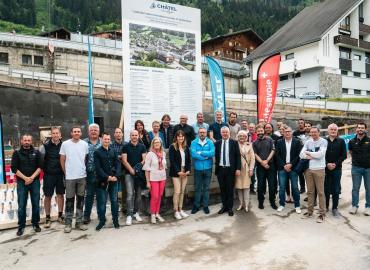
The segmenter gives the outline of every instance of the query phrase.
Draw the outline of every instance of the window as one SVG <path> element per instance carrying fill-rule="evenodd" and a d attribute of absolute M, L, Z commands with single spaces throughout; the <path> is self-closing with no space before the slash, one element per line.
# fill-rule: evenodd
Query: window
<path fill-rule="evenodd" d="M 342 88 L 342 93 L 344 94 L 348 94 L 348 88 Z"/>
<path fill-rule="evenodd" d="M 356 60 L 361 61 L 362 57 L 361 55 L 357 54 L 353 54 L 353 60 Z"/>
<path fill-rule="evenodd" d="M 283 81 L 288 80 L 288 75 L 284 75 L 280 76 L 280 81 Z"/>
<path fill-rule="evenodd" d="M 341 74 L 344 75 L 348 75 L 348 71 L 345 70 L 341 70 Z"/>
<path fill-rule="evenodd" d="M 359 18 L 360 22 L 363 22 L 364 20 L 363 4 L 362 2 L 359 6 L 359 10 L 358 8 L 359 14 Z"/>
<path fill-rule="evenodd" d="M 354 94 L 357 95 L 361 95 L 361 90 L 355 89 L 354 90 Z"/>
<path fill-rule="evenodd" d="M 232 47 L 233 46 L 233 42 L 229 42 L 229 47 Z"/>
<path fill-rule="evenodd" d="M 294 59 L 294 53 L 289 53 L 291 54 L 287 54 L 285 57 L 286 60 Z"/>
<path fill-rule="evenodd" d="M 364 36 L 363 35 L 359 35 L 359 39 L 362 40 L 364 40 Z"/>
<path fill-rule="evenodd" d="M 43 66 L 43 65 L 44 60 L 43 62 L 43 56 L 36 56 L 35 54 L 34 59 L 34 65 L 38 65 Z"/>
<path fill-rule="evenodd" d="M 369 95 L 370 97 L 370 91 L 366 91 L 368 97 Z"/>
<path fill-rule="evenodd" d="M 370 64 L 370 53 L 366 53 L 365 58 L 365 63 Z"/>
<path fill-rule="evenodd" d="M 340 48 L 340 58 L 345 59 L 351 59 L 351 50 L 346 49 L 342 48 Z"/>
<path fill-rule="evenodd" d="M 369 79 L 370 79 L 370 74 L 366 74 L 366 78 Z"/>
<path fill-rule="evenodd" d="M 361 77 L 361 73 L 357 72 L 353 72 L 354 77 Z"/>
<path fill-rule="evenodd" d="M 25 65 L 32 65 L 32 56 L 30 55 L 22 55 L 22 64 Z"/>
<path fill-rule="evenodd" d="M 350 16 L 347 16 L 340 24 L 340 28 L 341 30 L 350 31 Z"/>
<path fill-rule="evenodd" d="M 8 64 L 9 62 L 9 57 L 8 53 L 0 52 L 0 64 Z"/>

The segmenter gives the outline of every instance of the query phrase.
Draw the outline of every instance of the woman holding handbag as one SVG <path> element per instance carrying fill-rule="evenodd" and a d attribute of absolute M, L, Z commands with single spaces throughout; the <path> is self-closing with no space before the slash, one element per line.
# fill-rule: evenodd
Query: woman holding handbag
<path fill-rule="evenodd" d="M 185 134 L 182 130 L 178 130 L 174 137 L 174 143 L 170 145 L 169 150 L 170 167 L 170 171 L 169 175 L 173 178 L 174 192 L 173 197 L 174 213 L 174 217 L 179 220 L 183 218 L 187 218 L 189 216 L 182 209 L 184 196 L 186 185 L 188 180 L 187 177 L 190 173 L 191 168 L 191 164 L 190 151 L 187 145 Z"/>
<path fill-rule="evenodd" d="M 235 188 L 237 189 L 238 197 L 241 205 L 237 208 L 237 211 L 241 210 L 244 206 L 246 212 L 250 211 L 249 210 L 249 204 L 250 200 L 249 198 L 251 179 L 253 172 L 255 164 L 255 155 L 253 150 L 252 143 L 247 142 L 248 135 L 246 131 L 242 130 L 237 133 L 237 138 L 239 145 L 241 157 L 241 174 L 236 177 Z"/>
<path fill-rule="evenodd" d="M 150 191 L 151 196 L 150 201 L 151 223 L 155 224 L 157 220 L 161 222 L 165 221 L 160 215 L 160 210 L 161 200 L 164 191 L 166 179 L 166 155 L 163 148 L 161 138 L 156 137 L 152 140 L 150 149 L 146 156 L 145 161 L 143 168 L 145 174 L 147 186 Z"/>

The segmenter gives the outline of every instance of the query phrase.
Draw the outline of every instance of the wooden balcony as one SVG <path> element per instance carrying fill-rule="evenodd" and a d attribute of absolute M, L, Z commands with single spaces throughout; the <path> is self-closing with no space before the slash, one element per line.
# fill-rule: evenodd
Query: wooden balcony
<path fill-rule="evenodd" d="M 334 37 L 334 44 L 339 45 L 346 47 L 358 49 L 364 51 L 370 51 L 370 42 L 365 41 L 356 39 L 346 35 L 339 35 Z"/>
<path fill-rule="evenodd" d="M 365 23 L 360 23 L 359 25 L 359 29 L 361 33 L 368 34 L 370 34 L 370 25 L 364 24 Z"/>

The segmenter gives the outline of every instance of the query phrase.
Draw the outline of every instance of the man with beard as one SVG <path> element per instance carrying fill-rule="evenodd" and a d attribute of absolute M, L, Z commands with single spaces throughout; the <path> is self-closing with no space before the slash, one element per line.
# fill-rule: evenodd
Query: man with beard
<path fill-rule="evenodd" d="M 162 117 L 160 126 L 160 130 L 162 133 L 164 137 L 164 140 L 163 145 L 165 149 L 168 149 L 169 147 L 173 142 L 174 129 L 173 125 L 170 124 L 171 118 L 168 114 L 164 114 Z"/>
<path fill-rule="evenodd" d="M 277 186 L 276 188 L 275 169 L 275 165 L 273 159 L 275 151 L 275 147 L 274 142 L 271 138 L 265 135 L 264 127 L 259 125 L 256 130 L 258 138 L 253 144 L 257 166 L 257 190 L 259 205 L 258 204 L 259 209 L 264 209 L 264 195 L 266 191 L 266 181 L 268 182 L 269 190 L 269 199 L 271 207 L 276 211 L 277 207 L 275 201 L 276 192 Z"/>
<path fill-rule="evenodd" d="M 40 215 L 39 200 L 40 202 L 40 184 L 39 175 L 41 171 L 41 156 L 39 151 L 32 146 L 32 135 L 26 134 L 21 137 L 21 146 L 19 150 L 14 151 L 11 161 L 11 170 L 16 173 L 17 183 L 18 211 L 18 227 L 17 236 L 23 235 L 26 223 L 26 211 L 28 198 L 28 194 L 30 194 L 32 207 L 32 225 L 35 232 L 40 232 L 41 228 L 39 227 Z"/>
<path fill-rule="evenodd" d="M 365 191 L 365 198 L 366 202 L 364 215 L 370 216 L 370 138 L 366 135 L 367 125 L 362 122 L 357 124 L 356 131 L 356 137 L 352 139 L 349 143 L 349 150 L 352 157 L 352 181 L 353 185 L 352 192 L 352 206 L 349 212 L 353 215 L 357 213 L 359 205 L 359 191 L 361 186 L 362 178 L 364 179 Z"/>
<path fill-rule="evenodd" d="M 229 119 L 228 126 L 230 130 L 230 137 L 234 140 L 236 140 L 236 136 L 241 129 L 241 127 L 237 122 L 237 113 L 233 112 L 232 111 L 229 115 Z"/>

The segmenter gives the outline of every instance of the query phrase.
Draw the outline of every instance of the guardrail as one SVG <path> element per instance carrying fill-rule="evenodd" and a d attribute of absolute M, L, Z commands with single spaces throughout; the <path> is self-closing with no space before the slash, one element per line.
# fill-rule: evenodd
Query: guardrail
<path fill-rule="evenodd" d="M 7 42 L 36 45 L 43 46 L 48 46 L 50 42 L 54 47 L 58 48 L 62 48 L 80 51 L 88 51 L 88 45 L 82 42 L 77 42 L 66 40 L 50 39 L 50 38 L 35 36 L 30 36 L 17 34 L 7 33 L 0 33 L 0 41 Z M 96 45 L 97 44 L 91 44 L 91 51 L 94 53 L 100 53 L 109 55 L 122 56 L 122 49 Z"/>
<path fill-rule="evenodd" d="M 318 100 L 296 99 L 292 98 L 276 97 L 276 104 L 284 105 L 288 105 L 298 107 L 319 109 L 328 110 L 338 110 L 346 112 L 363 112 L 370 113 L 370 104 L 363 103 L 345 102 L 339 102 L 323 100 Z M 236 101 L 257 102 L 257 95 L 238 94 L 234 94 L 226 93 L 226 99 Z M 208 99 L 212 98 L 211 92 L 205 92 L 205 98 Z"/>
<path fill-rule="evenodd" d="M 6 75 L 13 78 L 30 79 L 36 81 L 48 82 L 71 85 L 79 86 L 84 86 L 88 87 L 89 85 L 88 79 L 79 77 L 63 75 L 54 74 L 50 77 L 50 73 L 42 72 L 29 71 L 20 69 L 14 69 L 7 66 L 0 66 L 0 74 Z M 94 88 L 102 88 L 110 90 L 119 90 L 123 88 L 122 83 L 118 83 L 107 81 L 97 80 L 93 81 Z"/>

